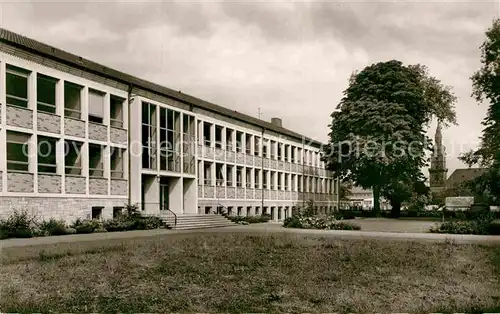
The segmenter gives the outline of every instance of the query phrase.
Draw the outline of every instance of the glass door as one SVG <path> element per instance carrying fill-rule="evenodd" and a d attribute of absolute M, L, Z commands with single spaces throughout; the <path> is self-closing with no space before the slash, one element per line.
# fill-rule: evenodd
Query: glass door
<path fill-rule="evenodd" d="M 168 184 L 160 184 L 160 210 L 165 210 L 169 209 L 169 188 Z"/>

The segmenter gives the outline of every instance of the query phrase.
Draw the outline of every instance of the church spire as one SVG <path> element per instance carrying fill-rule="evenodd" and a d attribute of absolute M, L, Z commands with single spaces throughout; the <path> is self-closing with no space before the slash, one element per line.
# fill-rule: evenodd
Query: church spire
<path fill-rule="evenodd" d="M 435 140 L 433 153 L 431 159 L 431 166 L 429 170 L 430 175 L 429 179 L 431 190 L 434 192 L 442 191 L 445 187 L 447 169 L 446 168 L 446 158 L 445 149 L 443 144 L 442 129 L 441 121 L 438 120 L 438 122 L 435 134 Z"/>

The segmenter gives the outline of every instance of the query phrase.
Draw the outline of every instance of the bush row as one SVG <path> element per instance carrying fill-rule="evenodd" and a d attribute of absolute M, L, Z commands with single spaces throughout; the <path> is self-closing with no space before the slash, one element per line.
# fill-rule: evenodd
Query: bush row
<path fill-rule="evenodd" d="M 283 226 L 287 228 L 315 229 L 338 230 L 361 230 L 360 226 L 356 224 L 336 219 L 333 215 L 325 218 L 303 216 L 297 215 L 285 219 Z"/>
<path fill-rule="evenodd" d="M 269 215 L 262 215 L 258 216 L 227 216 L 227 218 L 236 223 L 244 224 L 263 223 L 267 222 L 271 220 L 271 216 Z"/>
<path fill-rule="evenodd" d="M 0 220 L 0 239 L 13 238 L 27 238 L 41 236 L 51 236 L 71 234 L 83 234 L 97 232 L 106 232 L 155 229 L 160 228 L 163 224 L 162 220 L 157 217 L 144 217 L 135 212 L 128 212 L 121 215 L 117 218 L 103 221 L 97 220 L 86 220 L 78 219 L 70 225 L 66 225 L 63 221 L 59 221 L 54 219 L 39 222 L 34 216 L 30 216 L 27 212 L 15 212 L 5 220 Z"/>
<path fill-rule="evenodd" d="M 430 218 L 440 218 L 444 215 L 445 218 L 455 218 L 461 220 L 473 220 L 478 218 L 478 214 L 473 211 L 446 211 L 448 210 L 440 211 L 435 210 L 429 211 L 410 211 L 406 210 L 400 212 L 400 218 L 417 218 L 421 217 Z M 341 210 L 333 215 L 338 219 L 353 219 L 357 217 L 368 218 L 374 217 L 374 214 L 372 210 L 367 211 L 363 210 Z M 381 217 L 386 218 L 391 218 L 391 211 L 381 211 Z M 490 212 L 496 219 L 500 219 L 500 212 Z"/>
<path fill-rule="evenodd" d="M 495 215 L 492 213 L 488 213 L 480 216 L 475 219 L 471 220 L 453 221 L 449 221 L 442 223 L 430 228 L 430 232 L 435 233 L 463 234 L 490 235 L 500 235 L 500 220 L 496 219 Z"/>

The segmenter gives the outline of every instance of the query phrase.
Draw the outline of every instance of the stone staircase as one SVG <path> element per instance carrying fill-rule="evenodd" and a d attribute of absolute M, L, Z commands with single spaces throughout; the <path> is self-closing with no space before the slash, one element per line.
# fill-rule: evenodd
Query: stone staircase
<path fill-rule="evenodd" d="M 210 214 L 184 214 L 180 215 L 177 215 L 177 224 L 174 226 L 175 219 L 173 215 L 166 215 L 161 217 L 165 224 L 173 229 L 178 230 L 212 228 L 232 226 L 237 225 L 222 215 Z"/>

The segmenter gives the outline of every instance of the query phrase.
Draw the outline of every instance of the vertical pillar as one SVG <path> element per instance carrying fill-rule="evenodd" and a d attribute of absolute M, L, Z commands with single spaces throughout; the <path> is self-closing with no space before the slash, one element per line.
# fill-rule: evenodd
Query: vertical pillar
<path fill-rule="evenodd" d="M 137 204 L 141 204 L 142 200 L 141 192 L 143 183 L 141 174 L 142 166 L 142 130 L 141 126 L 142 122 L 142 104 L 139 98 L 135 97 L 130 99 L 127 103 L 128 110 L 125 112 L 129 112 L 128 127 L 129 138 L 128 153 L 128 157 L 129 181 L 129 201 L 131 205 Z"/>

